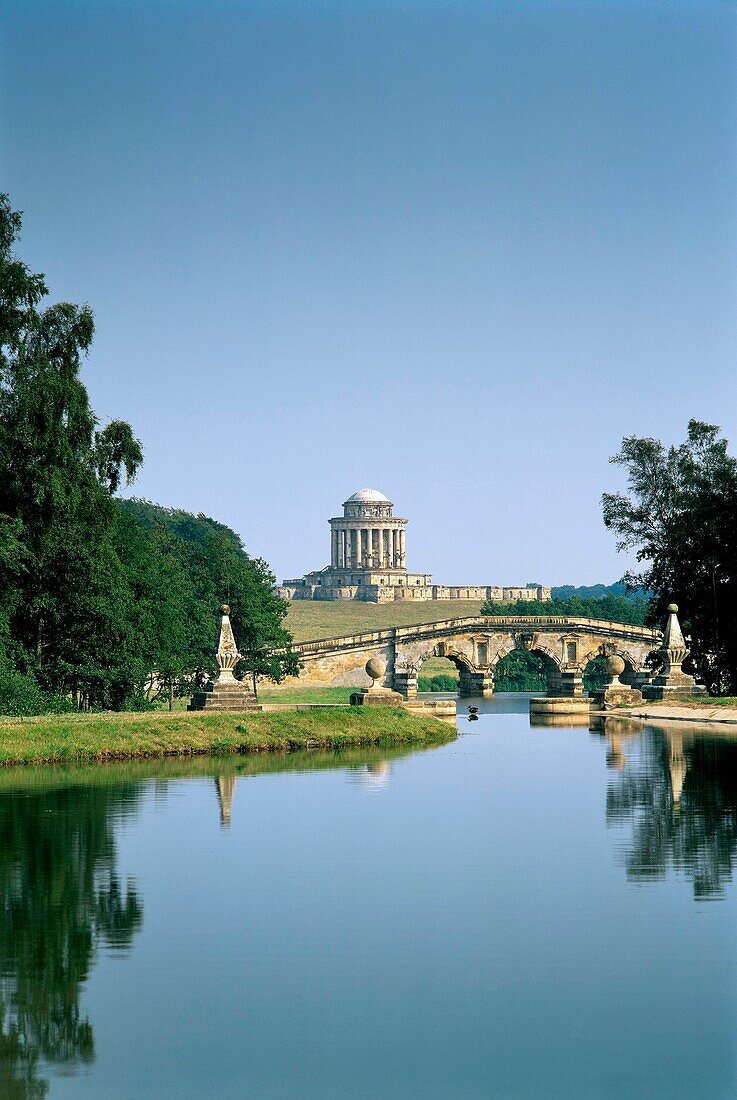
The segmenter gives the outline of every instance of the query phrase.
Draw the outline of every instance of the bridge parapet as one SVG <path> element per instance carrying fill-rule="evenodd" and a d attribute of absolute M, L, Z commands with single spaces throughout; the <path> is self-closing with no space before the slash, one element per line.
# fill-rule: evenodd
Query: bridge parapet
<path fill-rule="evenodd" d="M 543 658 L 550 694 L 577 695 L 582 693 L 582 677 L 587 663 L 595 656 L 617 654 L 625 660 L 629 678 L 640 686 L 654 675 L 647 662 L 650 654 L 660 649 L 662 633 L 645 627 L 573 616 L 476 616 L 407 626 L 340 637 L 297 643 L 293 648 L 302 661 L 305 678 L 318 683 L 363 685 L 366 679 L 363 665 L 370 656 L 382 657 L 388 666 L 384 684 L 410 697 L 417 689 L 417 674 L 423 662 L 430 656 L 446 656 L 459 667 L 461 690 L 492 694 L 494 669 L 500 660 L 514 649 L 525 649 Z"/>

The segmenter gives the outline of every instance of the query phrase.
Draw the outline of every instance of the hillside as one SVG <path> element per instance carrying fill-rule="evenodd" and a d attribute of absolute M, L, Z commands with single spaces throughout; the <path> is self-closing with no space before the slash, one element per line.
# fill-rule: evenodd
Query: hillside
<path fill-rule="evenodd" d="M 384 604 L 363 603 L 358 601 L 295 601 L 290 604 L 285 623 L 286 629 L 292 633 L 295 641 L 315 640 L 395 627 L 478 615 L 481 603 L 473 600 L 445 600 L 441 601 L 401 601 Z"/>

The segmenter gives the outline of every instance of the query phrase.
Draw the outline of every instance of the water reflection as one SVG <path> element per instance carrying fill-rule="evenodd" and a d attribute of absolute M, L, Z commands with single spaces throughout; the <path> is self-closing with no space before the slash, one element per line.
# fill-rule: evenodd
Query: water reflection
<path fill-rule="evenodd" d="M 230 824 L 232 799 L 235 791 L 236 779 L 236 775 L 222 775 L 215 778 L 215 783 L 220 813 L 220 823 L 224 828 L 228 828 Z"/>
<path fill-rule="evenodd" d="M 140 789 L 135 785 L 48 786 L 48 772 L 45 784 L 17 790 L 0 788 L 0 1095 L 11 1097 L 43 1097 L 49 1087 L 37 1074 L 39 1060 L 69 1064 L 89 1062 L 95 1054 L 91 1023 L 80 1008 L 80 993 L 101 943 L 118 950 L 128 948 L 142 920 L 142 907 L 133 884 L 121 885 L 116 872 L 114 820 L 134 811 Z"/>
<path fill-rule="evenodd" d="M 691 879 L 696 899 L 718 898 L 732 878 L 737 846 L 737 740 L 727 736 L 705 734 L 681 729 L 647 727 L 638 738 L 607 725 L 607 764 L 618 771 L 608 786 L 606 812 L 608 824 L 631 823 L 631 838 L 624 850 L 624 861 L 628 877 L 634 881 L 651 881 L 665 878 L 671 867 Z M 628 735 L 633 744 L 630 752 L 626 740 Z"/>

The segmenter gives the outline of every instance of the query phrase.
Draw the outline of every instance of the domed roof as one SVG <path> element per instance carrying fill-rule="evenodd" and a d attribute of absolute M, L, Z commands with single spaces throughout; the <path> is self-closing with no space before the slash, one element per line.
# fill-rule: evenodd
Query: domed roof
<path fill-rule="evenodd" d="M 363 488 L 353 493 L 345 503 L 357 502 L 360 503 L 383 503 L 390 504 L 391 502 L 386 496 L 374 489 L 368 488 Z"/>

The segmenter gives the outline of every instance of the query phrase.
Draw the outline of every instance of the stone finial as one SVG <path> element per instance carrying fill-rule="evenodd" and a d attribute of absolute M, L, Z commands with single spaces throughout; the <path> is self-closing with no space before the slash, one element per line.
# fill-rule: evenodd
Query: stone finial
<path fill-rule="evenodd" d="M 230 619 L 230 605 L 223 603 L 220 608 L 221 618 L 216 655 L 216 660 L 219 670 L 217 678 L 217 682 L 228 681 L 234 681 L 233 669 L 241 657 L 236 645 Z"/>
<path fill-rule="evenodd" d="M 372 681 L 371 689 L 376 688 L 376 682 L 382 680 L 386 672 L 386 664 L 381 658 L 373 657 L 366 662 L 365 671 Z"/>
<path fill-rule="evenodd" d="M 662 646 L 658 652 L 663 661 L 665 674 L 680 672 L 680 666 L 688 654 L 688 650 L 677 615 L 678 605 L 672 602 L 668 607 L 668 617 L 665 628 Z"/>
<path fill-rule="evenodd" d="M 605 664 L 606 671 L 610 678 L 609 687 L 617 687 L 626 686 L 621 684 L 620 677 L 625 668 L 625 661 L 618 655 L 614 654 L 607 658 Z"/>
<path fill-rule="evenodd" d="M 689 653 L 677 615 L 679 606 L 672 602 L 668 607 L 668 618 L 665 626 L 662 644 L 656 652 L 662 666 L 650 684 L 645 685 L 642 692 L 648 700 L 662 700 L 668 698 L 675 699 L 693 694 L 702 694 L 705 690 L 701 685 L 697 685 L 693 677 L 683 672 L 681 665 Z"/>

